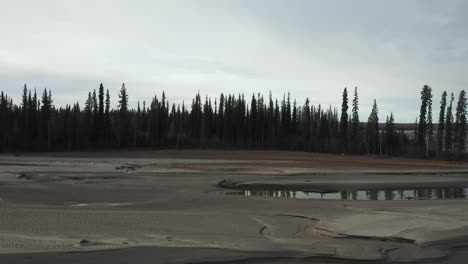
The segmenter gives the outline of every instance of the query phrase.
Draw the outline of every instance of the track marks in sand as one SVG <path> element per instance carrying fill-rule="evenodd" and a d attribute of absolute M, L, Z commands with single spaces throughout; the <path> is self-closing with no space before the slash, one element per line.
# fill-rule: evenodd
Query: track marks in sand
<path fill-rule="evenodd" d="M 377 263 L 394 263 L 396 260 L 405 262 L 418 261 L 426 261 L 428 262 L 439 261 L 447 258 L 447 253 L 436 248 L 424 248 L 416 244 L 414 240 L 397 237 L 376 237 L 360 235 L 348 235 L 323 228 L 319 225 L 320 219 L 301 215 L 279 214 L 273 215 L 253 216 L 254 220 L 262 226 L 258 229 L 258 234 L 275 243 L 291 245 L 294 244 L 296 249 L 302 249 L 314 255 L 326 252 L 331 259 L 345 259 L 359 261 L 364 260 L 362 256 L 366 256 L 364 261 L 377 261 Z M 276 263 L 275 258 L 270 261 L 260 261 L 257 263 Z M 290 259 L 284 263 L 295 261 L 302 263 L 302 259 Z"/>
<path fill-rule="evenodd" d="M 128 202 L 112 203 L 106 203 L 103 202 L 99 203 L 81 203 L 71 204 L 70 207 L 98 207 L 96 208 L 103 207 L 118 207 L 127 206 L 135 204 L 135 203 Z"/>
<path fill-rule="evenodd" d="M 345 234 L 319 227 L 314 227 L 314 232 L 318 235 L 339 240 L 343 239 L 355 241 L 368 241 L 371 243 L 378 243 L 379 247 L 381 247 L 378 251 L 386 261 L 385 263 L 429 263 L 442 261 L 447 259 L 449 256 L 451 248 L 456 248 L 456 246 L 449 246 L 446 250 L 439 247 L 432 247 L 429 245 L 421 245 L 414 240 L 401 237 L 392 236 L 384 237 L 349 234 Z M 464 241 L 454 241 L 454 243 L 465 244 Z M 362 249 L 366 249 L 363 246 Z"/>
<path fill-rule="evenodd" d="M 7 252 L 11 249 L 22 249 L 20 251 L 28 252 L 41 251 L 54 251 L 59 252 L 67 251 L 100 250 L 119 248 L 124 245 L 117 243 L 112 243 L 108 241 L 87 243 L 80 243 L 87 240 L 79 240 L 72 238 L 68 238 L 52 236 L 38 235 L 34 236 L 30 235 L 14 234 L 0 234 L 0 253 L 4 248 Z"/>
<path fill-rule="evenodd" d="M 107 182 L 107 181 L 123 179 L 127 178 L 129 176 L 121 175 L 114 175 L 111 173 L 96 172 L 90 173 L 89 172 L 83 173 L 77 173 L 61 172 L 50 171 L 46 172 L 20 172 L 15 174 L 19 180 L 41 183 L 69 182 L 77 183 L 80 182 L 87 184 L 92 183 Z"/>
<path fill-rule="evenodd" d="M 352 235 L 344 234 L 330 230 L 318 227 L 315 227 L 314 230 L 315 233 L 324 236 L 334 238 L 354 239 L 373 240 L 385 242 L 396 242 L 401 243 L 416 244 L 414 239 L 410 239 L 398 237 L 385 237 L 357 235 Z"/>
<path fill-rule="evenodd" d="M 309 230 L 317 224 L 319 220 L 314 218 L 310 218 L 305 216 L 291 215 L 282 214 L 278 214 L 271 216 L 257 216 L 252 218 L 262 226 L 257 233 L 269 239 L 298 239 L 305 238 L 314 234 Z"/>

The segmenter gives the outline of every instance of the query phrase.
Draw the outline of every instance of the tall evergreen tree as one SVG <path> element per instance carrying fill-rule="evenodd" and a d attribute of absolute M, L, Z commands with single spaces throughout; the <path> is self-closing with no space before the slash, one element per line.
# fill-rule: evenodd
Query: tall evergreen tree
<path fill-rule="evenodd" d="M 39 135 L 38 114 L 39 105 L 37 93 L 36 89 L 34 89 L 34 94 L 32 98 L 31 106 L 30 111 L 31 125 L 31 129 L 30 131 L 32 136 L 31 141 L 36 141 Z M 37 149 L 37 142 L 34 147 Z"/>
<path fill-rule="evenodd" d="M 47 89 L 44 89 L 41 102 L 42 104 L 41 108 L 42 128 L 42 143 L 45 144 L 47 150 L 50 151 L 51 147 L 51 132 L 50 128 L 51 128 L 50 120 L 52 107 L 52 103 L 51 92 L 47 93 Z"/>
<path fill-rule="evenodd" d="M 128 106 L 128 96 L 126 88 L 124 83 L 123 83 L 120 90 L 119 95 L 119 119 L 120 139 L 119 137 L 120 142 L 120 146 L 124 147 L 128 145 L 129 141 L 129 118 L 128 113 L 129 115 Z"/>
<path fill-rule="evenodd" d="M 361 139 L 359 135 L 359 126 L 360 122 L 359 117 L 359 107 L 358 96 L 357 87 L 355 87 L 354 93 L 354 97 L 352 103 L 352 107 L 351 126 L 351 130 L 350 137 L 352 144 L 352 149 L 353 153 L 358 151 L 359 142 L 361 142 Z"/>
<path fill-rule="evenodd" d="M 103 143 L 105 133 L 104 128 L 105 123 L 104 122 L 104 88 L 102 83 L 101 83 L 99 88 L 98 95 L 98 108 L 97 125 L 96 129 L 98 130 L 98 142 L 101 146 Z"/>
<path fill-rule="evenodd" d="M 342 98 L 341 112 L 340 125 L 339 131 L 340 139 L 340 145 L 341 152 L 345 152 L 347 151 L 348 139 L 347 141 L 348 133 L 348 94 L 346 86 L 343 91 Z"/>
<path fill-rule="evenodd" d="M 392 112 L 389 117 L 388 115 L 387 117 L 385 127 L 385 139 L 386 153 L 390 155 L 393 155 L 397 146 L 397 135 L 396 126 L 394 122 L 394 117 Z"/>
<path fill-rule="evenodd" d="M 23 113 L 26 113 L 28 108 L 28 91 L 27 86 L 25 83 L 24 85 L 22 97 L 22 109 Z"/>
<path fill-rule="evenodd" d="M 224 97 L 223 93 L 221 93 L 219 103 L 219 108 L 217 111 L 217 118 L 218 116 L 217 125 L 217 133 L 218 139 L 220 142 L 221 144 L 224 139 L 223 133 L 224 129 L 224 106 L 225 102 L 224 101 Z"/>
<path fill-rule="evenodd" d="M 460 93 L 457 105 L 455 119 L 456 117 L 455 128 L 455 145 L 457 153 L 458 156 L 463 155 L 464 152 L 466 147 L 466 124 L 467 102 L 466 93 L 463 89 Z"/>
<path fill-rule="evenodd" d="M 291 133 L 294 138 L 297 134 L 297 130 L 298 114 L 297 104 L 296 100 L 293 101 L 292 116 Z"/>
<path fill-rule="evenodd" d="M 84 112 L 85 116 L 84 129 L 85 137 L 85 145 L 89 145 L 92 138 L 93 128 L 93 100 L 91 92 L 88 92 L 88 96 L 85 102 Z"/>
<path fill-rule="evenodd" d="M 196 144 L 200 142 L 200 138 L 202 127 L 201 128 L 202 114 L 202 107 L 201 98 L 199 92 L 198 92 L 192 102 L 190 117 L 191 115 L 191 137 L 195 140 Z M 165 103 L 162 103 L 161 106 L 163 107 Z"/>
<path fill-rule="evenodd" d="M 378 109 L 377 104 L 375 99 L 373 105 L 373 106 L 369 117 L 366 126 L 366 146 L 368 153 L 373 154 L 378 153 L 379 149 L 379 124 Z"/>
<path fill-rule="evenodd" d="M 256 139 L 257 117 L 257 101 L 255 97 L 255 94 L 252 95 L 251 103 L 249 119 L 249 132 L 248 137 L 249 145 L 252 149 L 254 147 L 256 143 Z"/>
<path fill-rule="evenodd" d="M 428 143 L 427 150 L 429 152 L 433 146 L 433 126 L 432 107 L 432 89 L 430 86 L 427 91 L 427 96 L 426 94 L 427 102 L 427 109 L 428 107 L 427 114 L 427 139 Z"/>
<path fill-rule="evenodd" d="M 453 138 L 454 134 L 453 123 L 453 116 L 452 111 L 453 107 L 454 97 L 453 93 L 451 93 L 451 98 L 449 106 L 447 108 L 447 112 L 446 117 L 444 129 L 445 128 L 444 134 L 445 136 L 445 148 L 446 152 L 452 152 L 453 150 Z"/>
<path fill-rule="evenodd" d="M 108 88 L 106 91 L 105 107 L 104 120 L 104 124 L 105 138 L 106 144 L 109 144 L 111 140 L 111 134 L 112 128 L 111 128 L 110 109 L 110 96 Z"/>
<path fill-rule="evenodd" d="M 432 99 L 431 101 L 432 96 L 430 87 L 425 84 L 421 91 L 421 107 L 419 113 L 418 136 L 418 144 L 420 152 L 424 152 L 427 150 L 429 142 L 430 134 L 432 130 L 432 120 L 431 109 Z"/>
<path fill-rule="evenodd" d="M 446 105 L 447 93 L 445 90 L 442 94 L 440 104 L 439 119 L 437 129 L 437 153 L 441 153 L 443 150 L 443 142 L 445 126 L 445 117 Z"/>
<path fill-rule="evenodd" d="M 21 123 L 22 141 L 24 145 L 23 148 L 27 148 L 29 144 L 30 138 L 29 121 L 29 113 L 30 99 L 30 95 L 28 98 L 28 91 L 27 86 L 28 85 L 24 84 L 22 99 L 21 118 L 22 120 L 19 122 Z"/>

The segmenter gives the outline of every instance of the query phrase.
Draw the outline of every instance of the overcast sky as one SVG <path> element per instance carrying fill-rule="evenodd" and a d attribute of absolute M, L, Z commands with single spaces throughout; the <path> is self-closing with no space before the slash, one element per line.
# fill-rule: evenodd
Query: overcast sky
<path fill-rule="evenodd" d="M 121 83 L 125 82 L 130 94 L 130 102 L 148 100 L 165 90 L 170 102 L 190 101 L 196 92 L 214 97 L 222 93 L 245 93 L 249 99 L 253 92 L 272 93 L 277 98 L 288 92 L 302 104 L 307 96 L 312 103 L 339 106 L 343 87 L 358 87 L 362 120 L 367 119 L 373 99 L 377 99 L 381 118 L 393 111 L 398 122 L 414 122 L 419 110 L 419 92 L 425 83 L 434 89 L 434 108 L 437 108 L 442 90 L 457 93 L 468 86 L 468 1 L 393 0 L 389 1 L 363 0 L 343 1 L 283 0 L 180 1 L 130 0 L 126 1 L 72 0 L 42 1 L 0 0 L 0 88 L 15 98 L 19 98 L 24 83 L 41 90 L 45 87 L 52 89 L 54 102 L 59 105 L 79 101 L 83 103 L 88 91 L 98 88 L 100 82 L 111 91 L 114 108 Z"/>

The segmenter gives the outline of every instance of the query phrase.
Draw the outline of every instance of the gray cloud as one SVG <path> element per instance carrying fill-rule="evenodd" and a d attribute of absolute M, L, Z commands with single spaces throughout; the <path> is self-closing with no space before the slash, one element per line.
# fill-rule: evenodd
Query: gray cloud
<path fill-rule="evenodd" d="M 0 33 L 0 87 L 11 95 L 19 97 L 23 83 L 27 82 L 30 87 L 48 87 L 54 90 L 56 104 L 72 103 L 78 99 L 82 102 L 87 91 L 97 88 L 101 81 L 116 96 L 120 83 L 125 82 L 130 91 L 132 101 L 147 100 L 164 89 L 172 101 L 188 101 L 197 91 L 216 97 L 220 92 L 243 93 L 249 98 L 253 92 L 267 93 L 271 90 L 274 96 L 282 97 L 288 91 L 302 103 L 307 96 L 314 103 L 339 105 L 342 88 L 359 86 L 362 118 L 366 118 L 373 99 L 377 98 L 382 119 L 392 110 L 399 121 L 412 122 L 417 115 L 419 91 L 424 83 L 434 87 L 435 103 L 443 90 L 458 92 L 467 86 L 465 70 L 468 65 L 468 31 L 468 1 L 376 1 L 368 0 L 346 1 L 308 1 L 250 0 L 228 1 L 224 0 L 176 1 L 88 1 L 50 1 L 2 0 L 0 6 L 2 11 Z"/>

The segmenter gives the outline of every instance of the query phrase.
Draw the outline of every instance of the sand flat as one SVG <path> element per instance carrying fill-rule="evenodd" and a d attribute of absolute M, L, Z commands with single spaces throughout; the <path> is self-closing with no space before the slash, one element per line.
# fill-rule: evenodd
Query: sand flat
<path fill-rule="evenodd" d="M 463 248 L 468 242 L 468 210 L 467 200 L 391 201 L 302 200 L 289 198 L 253 197 L 225 194 L 233 190 L 218 185 L 227 180 L 238 185 L 312 186 L 325 189 L 338 186 L 468 186 L 468 165 L 464 163 L 442 162 L 428 162 L 422 160 L 351 157 L 286 152 L 150 151 L 151 152 L 95 153 L 80 153 L 43 155 L 39 154 L 17 157 L 0 155 L 0 262 L 7 263 L 119 263 L 130 260 L 140 263 L 189 263 L 247 261 L 258 263 L 359 263 L 363 260 L 378 263 L 396 261 L 417 262 L 423 260 L 431 263 L 455 263 L 467 254 Z M 357 165 L 367 164 L 364 170 L 357 170 Z"/>

